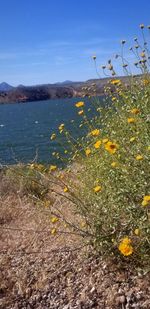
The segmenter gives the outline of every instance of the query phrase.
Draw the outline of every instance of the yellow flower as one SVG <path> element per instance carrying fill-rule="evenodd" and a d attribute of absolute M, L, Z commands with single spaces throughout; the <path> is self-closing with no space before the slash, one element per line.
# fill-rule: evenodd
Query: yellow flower
<path fill-rule="evenodd" d="M 51 165 L 50 167 L 50 171 L 55 171 L 57 168 L 57 166 L 55 165 Z"/>
<path fill-rule="evenodd" d="M 64 124 L 62 124 L 59 126 L 59 130 L 62 131 L 64 128 Z"/>
<path fill-rule="evenodd" d="M 84 221 L 83 220 L 80 224 L 81 228 L 82 228 L 86 227 L 86 222 Z"/>
<path fill-rule="evenodd" d="M 44 171 L 45 168 L 44 165 L 40 164 L 37 165 L 37 170 L 40 171 Z"/>
<path fill-rule="evenodd" d="M 123 238 L 118 247 L 119 250 L 124 256 L 128 256 L 132 254 L 133 252 L 133 248 L 131 244 L 131 240 L 127 237 Z"/>
<path fill-rule="evenodd" d="M 131 239 L 127 237 L 125 237 L 122 239 L 122 243 L 127 244 L 131 244 Z"/>
<path fill-rule="evenodd" d="M 33 163 L 29 165 L 30 169 L 34 169 L 36 167 L 35 164 L 33 164 Z"/>
<path fill-rule="evenodd" d="M 145 79 L 144 78 L 143 83 L 145 86 L 150 84 L 150 80 Z"/>
<path fill-rule="evenodd" d="M 95 191 L 93 192 L 97 193 L 101 191 L 101 189 L 102 189 L 100 185 L 98 185 L 92 189 Z"/>
<path fill-rule="evenodd" d="M 86 156 L 89 156 L 91 154 L 91 150 L 88 148 L 85 150 Z"/>
<path fill-rule="evenodd" d="M 102 140 L 104 144 L 108 142 L 109 141 L 108 138 L 105 138 Z"/>
<path fill-rule="evenodd" d="M 50 138 L 52 140 L 54 140 L 56 138 L 56 134 L 54 133 L 53 133 Z"/>
<path fill-rule="evenodd" d="M 64 179 L 64 174 L 59 174 L 59 176 L 57 176 L 61 179 Z"/>
<path fill-rule="evenodd" d="M 78 108 L 83 107 L 84 106 L 84 102 L 81 101 L 77 103 L 74 105 Z"/>
<path fill-rule="evenodd" d="M 110 141 L 108 141 L 105 145 L 105 149 L 111 154 L 115 154 L 116 150 L 117 152 L 118 145 L 117 144 Z"/>
<path fill-rule="evenodd" d="M 94 144 L 94 146 L 97 150 L 101 145 L 102 142 L 99 140 Z"/>
<path fill-rule="evenodd" d="M 116 99 L 116 97 L 112 97 L 112 101 L 115 101 Z"/>
<path fill-rule="evenodd" d="M 57 233 L 56 227 L 55 229 L 54 227 L 51 231 L 51 234 L 54 235 Z"/>
<path fill-rule="evenodd" d="M 60 220 L 56 217 L 53 217 L 52 216 L 51 221 L 53 224 L 59 221 Z"/>
<path fill-rule="evenodd" d="M 137 237 L 140 233 L 140 231 L 137 227 L 134 231 L 134 233 Z"/>
<path fill-rule="evenodd" d="M 50 202 L 49 201 L 45 201 L 44 203 L 44 207 L 47 208 L 50 206 Z"/>
<path fill-rule="evenodd" d="M 137 122 L 136 121 L 136 119 L 131 117 L 132 118 L 128 118 L 127 121 L 129 124 Z"/>
<path fill-rule="evenodd" d="M 95 129 L 91 131 L 90 134 L 90 135 L 94 136 L 98 136 L 100 134 L 100 130 L 99 129 Z"/>
<path fill-rule="evenodd" d="M 117 162 L 112 162 L 111 165 L 113 167 L 117 167 L 118 163 L 117 165 Z"/>
<path fill-rule="evenodd" d="M 140 113 L 140 110 L 136 108 L 134 108 L 130 111 L 132 114 L 136 114 Z"/>
<path fill-rule="evenodd" d="M 68 188 L 66 186 L 63 191 L 64 191 L 64 193 L 68 192 Z"/>
<path fill-rule="evenodd" d="M 131 142 L 135 141 L 136 138 L 135 137 L 131 137 L 130 139 L 130 143 Z"/>
<path fill-rule="evenodd" d="M 85 112 L 82 110 L 77 113 L 80 115 L 81 115 Z"/>
<path fill-rule="evenodd" d="M 142 202 L 142 206 L 146 206 L 150 204 L 150 195 L 146 195 L 146 197 L 145 195 Z"/>
<path fill-rule="evenodd" d="M 136 158 L 137 161 L 142 160 L 143 160 L 143 156 L 141 155 L 137 155 Z"/>
<path fill-rule="evenodd" d="M 121 84 L 121 80 L 117 79 L 116 80 L 112 80 L 110 83 L 113 85 L 116 85 Z"/>

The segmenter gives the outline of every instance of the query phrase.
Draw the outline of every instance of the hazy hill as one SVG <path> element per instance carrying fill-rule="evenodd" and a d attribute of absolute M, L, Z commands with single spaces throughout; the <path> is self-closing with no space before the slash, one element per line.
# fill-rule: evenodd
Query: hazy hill
<path fill-rule="evenodd" d="M 13 89 L 14 87 L 5 82 L 1 82 L 3 83 L 0 83 L 0 92 L 5 91 L 7 92 Z"/>

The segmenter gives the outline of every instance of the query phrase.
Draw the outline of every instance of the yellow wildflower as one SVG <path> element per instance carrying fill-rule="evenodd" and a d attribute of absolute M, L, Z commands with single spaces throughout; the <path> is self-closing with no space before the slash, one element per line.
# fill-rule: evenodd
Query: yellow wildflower
<path fill-rule="evenodd" d="M 85 150 L 86 156 L 89 156 L 91 154 L 91 150 L 88 148 Z"/>
<path fill-rule="evenodd" d="M 47 208 L 50 206 L 50 202 L 49 201 L 45 201 L 44 203 L 44 207 Z"/>
<path fill-rule="evenodd" d="M 150 195 L 147 195 L 143 197 L 142 206 L 148 206 L 150 203 Z"/>
<path fill-rule="evenodd" d="M 119 250 L 124 256 L 128 256 L 132 254 L 133 252 L 133 248 L 131 244 L 131 240 L 127 237 L 123 238 L 118 247 Z"/>
<path fill-rule="evenodd" d="M 77 103 L 74 105 L 78 108 L 83 107 L 84 106 L 84 102 L 81 101 Z"/>
<path fill-rule="evenodd" d="M 143 159 L 143 156 L 141 155 L 137 155 L 136 158 L 137 162 L 138 161 Z"/>
<path fill-rule="evenodd" d="M 112 101 L 115 101 L 116 99 L 116 97 L 112 97 Z"/>
<path fill-rule="evenodd" d="M 68 188 L 66 186 L 63 191 L 64 191 L 64 193 L 68 192 Z"/>
<path fill-rule="evenodd" d="M 110 83 L 113 85 L 117 85 L 121 83 L 121 80 L 117 79 L 113 80 L 112 79 Z"/>
<path fill-rule="evenodd" d="M 135 137 L 131 137 L 130 139 L 130 143 L 131 142 L 135 141 L 136 138 Z"/>
<path fill-rule="evenodd" d="M 150 84 L 150 80 L 146 79 L 145 80 L 144 78 L 143 83 L 145 86 Z"/>
<path fill-rule="evenodd" d="M 35 164 L 31 164 L 29 165 L 30 169 L 34 169 L 36 167 Z"/>
<path fill-rule="evenodd" d="M 108 141 L 105 145 L 105 149 L 111 154 L 115 154 L 116 150 L 117 152 L 118 145 L 117 144 L 110 141 Z"/>
<path fill-rule="evenodd" d="M 64 174 L 60 174 L 59 177 L 60 179 L 64 179 Z"/>
<path fill-rule="evenodd" d="M 136 114 L 140 113 L 140 110 L 136 108 L 134 108 L 130 111 L 132 114 Z"/>
<path fill-rule="evenodd" d="M 109 141 L 108 138 L 105 138 L 102 140 L 104 144 L 108 142 Z"/>
<path fill-rule="evenodd" d="M 56 138 L 56 134 L 54 133 L 53 133 L 50 138 L 52 140 L 54 140 Z"/>
<path fill-rule="evenodd" d="M 57 166 L 55 165 L 51 165 L 50 167 L 50 171 L 55 171 L 57 168 Z"/>
<path fill-rule="evenodd" d="M 90 135 L 94 136 L 98 136 L 100 134 L 100 130 L 99 129 L 95 129 L 91 131 L 90 134 Z"/>
<path fill-rule="evenodd" d="M 118 163 L 117 165 L 117 162 L 112 162 L 111 165 L 113 167 L 117 167 Z"/>
<path fill-rule="evenodd" d="M 54 227 L 51 231 L 51 234 L 54 235 L 57 233 L 56 227 L 55 229 Z"/>
<path fill-rule="evenodd" d="M 135 123 L 136 121 L 136 119 L 131 117 L 132 118 L 128 118 L 127 121 L 129 124 Z"/>
<path fill-rule="evenodd" d="M 99 140 L 94 144 L 94 146 L 97 150 L 101 145 L 102 142 Z"/>
<path fill-rule="evenodd" d="M 82 229 L 83 228 L 86 227 L 86 222 L 85 221 L 81 221 L 80 225 Z"/>
<path fill-rule="evenodd" d="M 140 233 L 140 231 L 137 227 L 134 231 L 134 233 L 137 237 Z"/>
<path fill-rule="evenodd" d="M 144 57 L 146 56 L 144 52 L 140 53 L 140 55 L 142 58 L 146 58 Z"/>
<path fill-rule="evenodd" d="M 95 191 L 93 192 L 97 193 L 101 191 L 101 189 L 102 189 L 100 185 L 98 185 L 92 189 Z"/>
<path fill-rule="evenodd" d="M 63 123 L 59 126 L 59 130 L 62 131 L 64 128 L 64 124 Z"/>
<path fill-rule="evenodd" d="M 82 110 L 81 110 L 77 113 L 80 115 L 81 115 L 85 112 Z"/>
<path fill-rule="evenodd" d="M 60 220 L 56 217 L 53 217 L 52 216 L 51 221 L 53 224 L 59 221 Z"/>

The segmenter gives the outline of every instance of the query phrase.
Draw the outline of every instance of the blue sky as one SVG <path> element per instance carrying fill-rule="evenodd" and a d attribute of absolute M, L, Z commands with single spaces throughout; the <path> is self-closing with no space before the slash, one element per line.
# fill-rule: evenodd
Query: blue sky
<path fill-rule="evenodd" d="M 150 0 L 141 1 L 137 0 L 114 0 L 97 0 L 93 1 L 85 0 L 6 0 L 0 0 L 0 82 L 5 81 L 13 85 L 23 84 L 28 85 L 46 83 L 52 83 L 67 80 L 85 80 L 97 77 L 91 57 L 93 54 L 97 54 L 97 64 L 102 65 L 116 53 L 120 52 L 120 39 L 126 39 L 130 42 L 128 48 L 135 36 L 141 36 L 139 28 L 139 23 L 150 24 Z M 127 55 L 129 54 L 127 47 Z"/>

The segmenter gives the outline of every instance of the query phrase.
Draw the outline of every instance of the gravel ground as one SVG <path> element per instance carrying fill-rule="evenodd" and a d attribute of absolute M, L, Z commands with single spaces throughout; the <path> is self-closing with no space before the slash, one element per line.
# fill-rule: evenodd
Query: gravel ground
<path fill-rule="evenodd" d="M 72 235 L 65 234 L 52 236 L 50 232 L 50 220 L 26 198 L 21 198 L 17 193 L 5 194 L 0 198 L 0 303 L 0 309 L 29 309 L 33 308 L 38 309 L 73 309 L 104 308 L 109 309 L 114 308 L 127 309 L 132 308 L 141 309 L 146 309 L 150 308 L 150 277 L 148 272 L 146 273 L 140 269 L 136 269 L 130 265 L 119 264 L 113 260 L 104 261 L 88 249 L 81 248 L 81 243 Z"/>
<path fill-rule="evenodd" d="M 3 264 L 1 270 L 1 283 L 3 283 L 0 290 L 0 308 L 17 309 L 33 308 L 40 309 L 52 308 L 51 309 L 99 308 L 146 308 L 150 308 L 150 277 L 148 273 L 144 275 L 140 272 L 134 271 L 130 269 L 124 269 L 114 262 L 104 262 L 98 257 L 82 253 L 82 250 L 78 251 L 70 251 L 56 250 L 46 254 L 41 252 L 38 254 L 15 253 L 7 256 L 7 260 L 3 258 Z"/>

